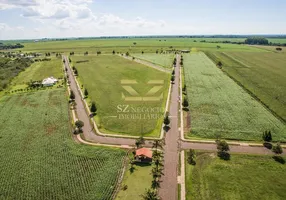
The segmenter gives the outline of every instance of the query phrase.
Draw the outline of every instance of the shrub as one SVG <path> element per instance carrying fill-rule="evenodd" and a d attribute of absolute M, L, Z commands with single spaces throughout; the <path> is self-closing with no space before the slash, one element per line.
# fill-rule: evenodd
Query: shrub
<path fill-rule="evenodd" d="M 280 144 L 278 143 L 275 145 L 273 145 L 272 150 L 275 154 L 282 154 L 283 152 L 283 150 Z"/>
<path fill-rule="evenodd" d="M 196 159 L 196 155 L 195 150 L 191 149 L 190 149 L 188 153 L 188 162 L 189 164 L 194 165 L 196 164 L 195 157 Z"/>

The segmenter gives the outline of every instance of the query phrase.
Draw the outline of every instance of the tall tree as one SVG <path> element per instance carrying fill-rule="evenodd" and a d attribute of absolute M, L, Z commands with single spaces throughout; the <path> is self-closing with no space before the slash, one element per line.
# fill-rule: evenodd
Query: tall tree
<path fill-rule="evenodd" d="M 189 105 L 189 104 L 188 100 L 185 96 L 182 104 L 183 106 L 183 107 L 187 108 Z"/>
<path fill-rule="evenodd" d="M 85 87 L 84 94 L 86 98 L 89 94 L 87 89 Z"/>
<path fill-rule="evenodd" d="M 140 196 L 145 200 L 160 200 L 160 198 L 157 193 L 156 191 L 149 189 L 147 190 L 146 190 L 144 194 Z"/>
<path fill-rule="evenodd" d="M 95 114 L 97 110 L 97 108 L 95 102 L 93 101 L 91 105 L 91 106 L 90 110 L 92 114 Z"/>
<path fill-rule="evenodd" d="M 75 95 L 73 91 L 74 90 L 70 90 L 70 100 L 74 101 L 75 99 Z"/>
<path fill-rule="evenodd" d="M 165 126 L 169 126 L 170 122 L 170 120 L 168 114 L 167 114 L 164 119 L 164 122 Z"/>

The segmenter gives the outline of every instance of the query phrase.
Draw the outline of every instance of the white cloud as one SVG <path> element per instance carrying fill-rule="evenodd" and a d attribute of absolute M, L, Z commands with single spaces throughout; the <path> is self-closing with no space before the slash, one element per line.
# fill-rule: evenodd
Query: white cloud
<path fill-rule="evenodd" d="M 93 13 L 89 7 L 93 0 L 33 0 L 0 0 L 0 9 L 12 9 L 17 8 L 22 10 L 21 16 L 31 20 L 39 26 L 31 28 L 30 27 L 25 29 L 25 36 L 28 38 L 57 37 L 69 37 L 113 35 L 132 35 L 137 34 L 137 35 L 162 33 L 167 26 L 166 22 L 162 20 L 152 21 L 139 17 L 132 19 L 124 19 L 116 15 L 105 13 L 97 14 Z M 7 26 L 4 31 L 2 24 L 3 32 L 0 39 L 5 39 L 15 37 L 16 33 L 10 34 Z M 19 35 L 17 38 L 23 37 L 23 35 Z M 11 28 L 9 29 L 14 29 L 17 27 Z"/>

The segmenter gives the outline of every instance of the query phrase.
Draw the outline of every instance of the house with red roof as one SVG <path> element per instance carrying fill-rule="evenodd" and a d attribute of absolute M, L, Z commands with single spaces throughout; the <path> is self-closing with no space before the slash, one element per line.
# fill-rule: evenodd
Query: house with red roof
<path fill-rule="evenodd" d="M 147 163 L 152 162 L 152 151 L 150 149 L 146 148 L 139 148 L 141 149 L 137 149 L 135 153 L 135 161 L 138 162 L 142 162 Z"/>

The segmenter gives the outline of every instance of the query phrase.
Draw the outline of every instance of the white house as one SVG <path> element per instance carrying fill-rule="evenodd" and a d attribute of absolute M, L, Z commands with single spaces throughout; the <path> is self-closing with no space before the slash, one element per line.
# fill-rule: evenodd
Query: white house
<path fill-rule="evenodd" d="M 42 81 L 42 85 L 45 86 L 52 86 L 59 81 L 53 77 L 49 77 L 47 78 Z"/>

